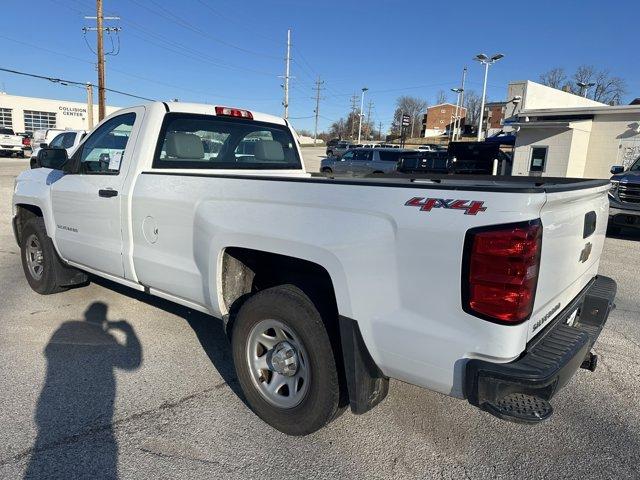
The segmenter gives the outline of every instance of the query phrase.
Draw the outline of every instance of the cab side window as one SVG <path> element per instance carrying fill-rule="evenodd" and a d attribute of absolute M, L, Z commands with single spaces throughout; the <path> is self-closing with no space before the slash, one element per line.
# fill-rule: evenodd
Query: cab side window
<path fill-rule="evenodd" d="M 62 145 L 64 138 L 66 134 L 62 133 L 53 138 L 51 142 L 49 143 L 49 147 L 54 148 L 63 148 Z"/>
<path fill-rule="evenodd" d="M 347 151 L 342 157 L 343 160 L 352 160 L 354 156 L 354 152 L 352 151 Z"/>
<path fill-rule="evenodd" d="M 62 148 L 68 149 L 69 148 L 73 147 L 74 141 L 75 141 L 76 133 L 72 132 L 68 132 L 68 133 L 63 134 L 63 138 L 61 144 Z"/>
<path fill-rule="evenodd" d="M 135 113 L 129 113 L 112 118 L 92 133 L 84 143 L 80 155 L 80 172 L 87 174 L 105 174 L 118 175 L 120 168 L 120 164 L 128 142 L 136 117 Z"/>

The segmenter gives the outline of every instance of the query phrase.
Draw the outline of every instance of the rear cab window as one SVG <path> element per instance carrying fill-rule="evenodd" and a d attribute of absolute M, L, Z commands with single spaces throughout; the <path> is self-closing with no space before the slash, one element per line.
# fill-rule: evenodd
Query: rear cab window
<path fill-rule="evenodd" d="M 301 169 L 302 167 L 293 136 L 287 126 L 246 119 L 183 113 L 168 113 L 165 117 L 153 162 L 153 168 L 210 169 Z"/>

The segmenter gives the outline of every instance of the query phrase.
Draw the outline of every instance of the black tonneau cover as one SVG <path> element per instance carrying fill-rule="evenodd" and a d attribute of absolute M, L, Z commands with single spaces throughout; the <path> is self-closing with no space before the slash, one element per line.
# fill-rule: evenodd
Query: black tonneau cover
<path fill-rule="evenodd" d="M 410 174 L 393 173 L 389 174 L 378 174 L 357 178 L 336 175 L 327 178 L 334 183 L 373 186 L 383 186 L 407 188 L 430 188 L 448 190 L 487 191 L 525 193 L 556 192 L 579 190 L 609 185 L 610 181 L 606 179 L 591 179 L 556 177 L 508 176 L 478 175 L 419 174 Z M 323 174 L 312 174 L 312 179 L 321 178 Z"/>
<path fill-rule="evenodd" d="M 412 188 L 496 192 L 530 193 L 559 192 L 585 189 L 609 185 L 610 181 L 606 179 L 589 179 L 553 177 L 504 176 L 480 175 L 457 175 L 435 174 L 412 175 L 395 173 L 389 174 L 376 174 L 358 178 L 346 176 L 328 176 L 318 173 L 312 173 L 308 176 L 287 176 L 244 174 L 223 174 L 212 172 L 179 172 L 167 170 L 151 170 L 141 172 L 141 174 L 154 175 L 185 176 L 264 181 L 275 181 L 301 183 L 317 183 L 373 187 Z"/>

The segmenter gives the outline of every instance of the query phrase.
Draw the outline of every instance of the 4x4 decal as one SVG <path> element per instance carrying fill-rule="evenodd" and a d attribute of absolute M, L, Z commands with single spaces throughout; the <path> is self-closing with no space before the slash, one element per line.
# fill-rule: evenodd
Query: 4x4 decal
<path fill-rule="evenodd" d="M 475 215 L 479 212 L 483 212 L 487 210 L 483 201 L 450 199 L 427 198 L 421 197 L 413 197 L 404 204 L 407 206 L 419 207 L 421 211 L 431 212 L 430 211 L 435 208 L 439 208 L 459 210 L 463 210 L 465 215 Z"/>

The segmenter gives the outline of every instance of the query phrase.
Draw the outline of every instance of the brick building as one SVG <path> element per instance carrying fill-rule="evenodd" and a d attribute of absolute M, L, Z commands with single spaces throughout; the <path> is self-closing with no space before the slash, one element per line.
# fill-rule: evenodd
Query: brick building
<path fill-rule="evenodd" d="M 483 130 L 487 137 L 491 136 L 503 130 L 506 111 L 507 102 L 504 101 L 500 102 L 489 102 L 485 104 L 483 119 Z"/>
<path fill-rule="evenodd" d="M 430 137 L 442 135 L 448 132 L 453 128 L 453 124 L 456 112 L 456 104 L 444 103 L 429 107 L 423 118 L 421 133 L 421 137 Z M 458 112 L 461 127 L 465 125 L 466 111 L 465 107 L 459 107 Z"/>

